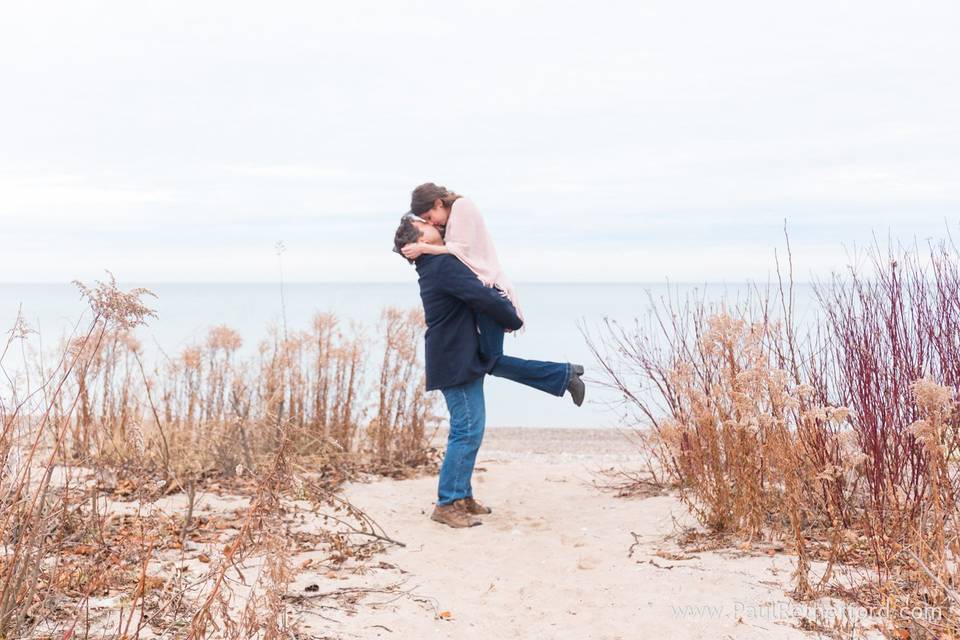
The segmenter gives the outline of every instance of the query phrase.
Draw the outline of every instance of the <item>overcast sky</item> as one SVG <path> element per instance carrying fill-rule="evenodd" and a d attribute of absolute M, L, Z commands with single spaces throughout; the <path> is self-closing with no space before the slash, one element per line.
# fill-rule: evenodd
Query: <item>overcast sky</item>
<path fill-rule="evenodd" d="M 100 278 L 108 268 L 122 281 L 269 281 L 277 278 L 276 241 L 285 242 L 284 269 L 290 281 L 410 280 L 410 270 L 390 249 L 394 228 L 415 184 L 432 180 L 472 197 L 485 215 L 507 271 L 515 281 L 695 281 L 766 276 L 787 218 L 800 275 L 843 266 L 848 249 L 877 233 L 902 238 L 941 236 L 960 219 L 960 2 L 811 1 L 690 1 L 330 2 L 82 2 L 5 2 L 0 28 L 0 281 L 51 281 Z"/>

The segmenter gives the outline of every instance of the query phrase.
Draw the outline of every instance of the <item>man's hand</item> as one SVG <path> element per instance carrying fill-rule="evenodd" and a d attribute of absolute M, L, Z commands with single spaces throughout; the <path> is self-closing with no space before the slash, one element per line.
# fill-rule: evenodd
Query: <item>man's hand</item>
<path fill-rule="evenodd" d="M 406 245 L 401 248 L 401 253 L 408 259 L 414 260 L 424 253 L 424 243 L 418 243 L 411 243 Z"/>

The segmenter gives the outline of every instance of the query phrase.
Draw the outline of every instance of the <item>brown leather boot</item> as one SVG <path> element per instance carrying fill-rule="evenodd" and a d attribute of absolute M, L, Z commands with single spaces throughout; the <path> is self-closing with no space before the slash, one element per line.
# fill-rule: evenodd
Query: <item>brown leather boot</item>
<path fill-rule="evenodd" d="M 492 513 L 492 509 L 479 503 L 472 497 L 468 497 L 455 501 L 455 504 L 461 505 L 469 514 L 480 515 L 488 514 Z"/>
<path fill-rule="evenodd" d="M 431 517 L 432 520 L 457 528 L 469 527 L 482 524 L 481 521 L 471 516 L 460 503 L 459 501 L 446 505 L 436 505 Z"/>

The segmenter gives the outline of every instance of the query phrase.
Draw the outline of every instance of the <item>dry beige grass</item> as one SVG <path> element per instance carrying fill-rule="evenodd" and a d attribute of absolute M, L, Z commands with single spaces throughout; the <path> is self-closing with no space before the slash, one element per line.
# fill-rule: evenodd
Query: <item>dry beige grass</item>
<path fill-rule="evenodd" d="M 423 371 L 416 352 L 424 329 L 421 314 L 390 309 L 384 312 L 379 342 L 354 326 L 345 334 L 334 315 L 318 314 L 307 331 L 270 331 L 253 358 L 240 359 L 241 336 L 225 325 L 212 328 L 204 341 L 160 362 L 147 362 L 133 331 L 155 314 L 142 302 L 149 290 L 122 291 L 111 277 L 109 282 L 79 287 L 94 314 L 83 335 L 66 341 L 54 354 L 27 355 L 33 333 L 18 316 L 0 355 L 0 359 L 18 350 L 32 375 L 8 379 L 9 391 L 0 396 L 0 463 L 0 527 L 5 551 L 0 557 L 0 638 L 34 636 L 41 624 L 69 637 L 86 632 L 85 603 L 108 592 L 125 594 L 130 604 L 113 633 L 130 639 L 168 628 L 172 634 L 194 638 L 287 637 L 290 630 L 282 598 L 291 575 L 291 533 L 283 515 L 290 500 L 305 500 L 351 526 L 347 533 L 320 528 L 311 538 L 334 559 L 371 551 L 370 543 L 392 543 L 368 516 L 337 497 L 332 490 L 359 467 L 393 473 L 433 464 L 429 430 L 435 421 L 434 398 L 423 393 Z M 210 570 L 201 585 L 148 573 L 148 565 L 160 550 L 178 548 L 195 535 L 216 536 L 218 528 L 230 533 L 218 556 L 207 558 Z M 238 522 L 218 525 L 193 512 L 195 495 L 208 482 L 227 483 L 252 497 Z M 265 567 L 237 605 L 228 573 L 255 559 Z M 182 516 L 151 516 L 147 507 L 158 497 L 183 492 L 187 506 Z M 137 513 L 119 518 L 110 513 L 110 496 L 137 499 Z M 367 349 L 383 347 L 382 371 L 365 372 Z"/>

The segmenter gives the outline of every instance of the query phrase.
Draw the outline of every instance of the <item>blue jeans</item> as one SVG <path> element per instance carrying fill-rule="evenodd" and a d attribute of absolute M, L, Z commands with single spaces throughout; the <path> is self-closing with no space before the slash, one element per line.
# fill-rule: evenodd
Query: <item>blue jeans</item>
<path fill-rule="evenodd" d="M 494 363 L 489 373 L 495 376 L 509 379 L 559 397 L 564 395 L 570 374 L 570 364 L 546 361 L 530 360 L 503 355 L 504 329 L 494 319 L 485 314 L 477 314 L 477 321 L 481 356 Z"/>
<path fill-rule="evenodd" d="M 446 451 L 439 475 L 437 505 L 446 505 L 463 498 L 472 497 L 471 479 L 478 452 L 482 442 L 485 428 L 485 405 L 483 389 L 484 375 L 473 381 L 460 385 L 441 389 L 450 415 L 450 426 Z M 560 397 L 565 393 L 570 371 L 570 363 L 563 363 L 529 360 L 502 355 L 504 332 L 501 326 L 487 316 L 481 314 L 477 316 L 480 333 L 480 350 L 484 357 L 496 361 L 489 373 L 495 376 L 506 378 Z"/>
<path fill-rule="evenodd" d="M 471 479 L 478 451 L 482 442 L 485 426 L 485 407 L 483 391 L 483 383 L 485 376 L 481 376 L 474 381 L 461 385 L 441 389 L 450 415 L 450 427 L 447 446 L 439 476 L 437 505 L 446 505 L 463 498 L 472 497 Z"/>

